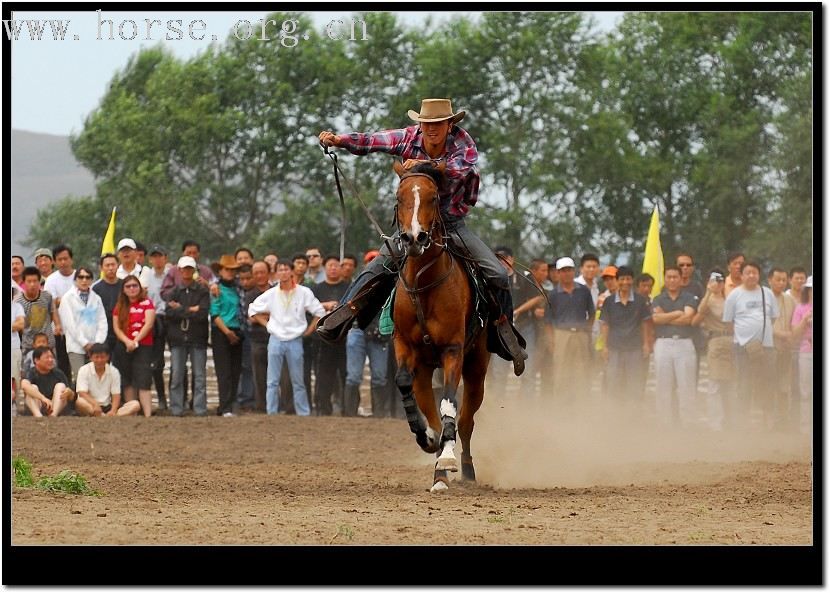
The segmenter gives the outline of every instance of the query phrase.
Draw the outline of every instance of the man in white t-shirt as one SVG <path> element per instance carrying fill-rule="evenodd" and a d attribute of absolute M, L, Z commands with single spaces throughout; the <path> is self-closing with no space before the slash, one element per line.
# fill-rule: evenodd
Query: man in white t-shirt
<path fill-rule="evenodd" d="M 306 416 L 311 413 L 303 373 L 303 347 L 302 338 L 313 333 L 319 320 L 325 313 L 323 306 L 308 287 L 296 284 L 293 273 L 293 263 L 282 261 L 277 263 L 278 285 L 264 292 L 249 305 L 248 314 L 252 321 L 265 326 L 269 333 L 266 391 L 266 410 L 269 415 L 279 414 L 279 402 L 277 393 L 283 361 L 287 361 L 288 369 L 292 384 L 295 408 L 297 416 Z M 306 312 L 312 315 L 311 323 L 306 321 Z"/>
<path fill-rule="evenodd" d="M 140 265 L 137 261 L 136 242 L 130 238 L 125 238 L 118 242 L 117 250 L 117 254 L 120 264 L 116 272 L 116 276 L 120 279 L 126 278 L 126 276 L 131 275 L 137 276 L 141 285 L 145 290 L 150 285 L 151 279 L 152 271 L 149 267 Z"/>
<path fill-rule="evenodd" d="M 749 421 L 750 407 L 753 401 L 764 411 L 765 427 L 771 428 L 774 422 L 772 393 L 770 388 L 776 384 L 775 371 L 775 354 L 773 338 L 773 324 L 780 314 L 776 298 L 771 290 L 760 285 L 760 265 L 746 261 L 741 268 L 741 284 L 735 287 L 726 298 L 722 320 L 732 325 L 737 381 L 737 420 L 745 424 Z"/>
<path fill-rule="evenodd" d="M 53 249 L 56 267 L 56 271 L 49 275 L 44 284 L 44 290 L 52 294 L 55 310 L 59 309 L 61 299 L 69 290 L 75 286 L 75 271 L 73 263 L 73 251 L 66 245 L 59 245 Z M 72 376 L 71 367 L 66 348 L 66 340 L 61 327 L 54 325 L 55 350 L 58 366 L 68 378 Z"/>
<path fill-rule="evenodd" d="M 128 401 L 121 407 L 121 377 L 118 369 L 109 363 L 109 352 L 105 344 L 97 343 L 90 348 L 90 356 L 91 362 L 86 364 L 79 369 L 76 383 L 76 392 L 78 396 L 75 407 L 79 416 L 126 416 L 135 415 L 140 411 L 141 407 L 138 400 Z"/>

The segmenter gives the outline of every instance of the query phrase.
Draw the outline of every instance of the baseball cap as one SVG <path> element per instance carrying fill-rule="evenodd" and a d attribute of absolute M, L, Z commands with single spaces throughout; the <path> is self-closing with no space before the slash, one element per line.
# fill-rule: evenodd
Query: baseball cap
<path fill-rule="evenodd" d="M 117 251 L 127 248 L 136 249 L 136 244 L 134 240 L 130 238 L 125 238 L 120 240 L 117 246 Z"/>
<path fill-rule="evenodd" d="M 813 286 L 813 277 L 814 276 L 810 275 L 803 286 L 806 287 L 812 288 Z"/>
<path fill-rule="evenodd" d="M 575 264 L 573 259 L 569 257 L 561 257 L 556 262 L 556 270 L 560 270 L 564 268 L 574 268 Z"/>
<path fill-rule="evenodd" d="M 55 259 L 51 250 L 47 248 L 39 248 L 34 252 L 34 256 L 35 260 L 39 257 L 42 256 L 46 256 L 50 258 L 51 259 Z"/>
<path fill-rule="evenodd" d="M 179 258 L 177 265 L 178 268 L 182 268 L 191 267 L 195 269 L 197 266 L 196 262 L 194 258 L 190 256 L 183 256 Z"/>
<path fill-rule="evenodd" d="M 371 250 L 366 252 L 363 259 L 364 263 L 368 263 L 373 260 L 373 259 L 379 255 L 379 251 L 377 250 Z"/>
<path fill-rule="evenodd" d="M 155 254 L 168 255 L 168 253 L 166 249 L 162 246 L 158 244 L 153 244 L 150 249 L 149 253 L 147 254 L 151 256 Z"/>
<path fill-rule="evenodd" d="M 613 265 L 609 265 L 604 268 L 602 272 L 601 277 L 604 277 L 608 276 L 616 278 L 618 269 L 614 266 Z"/>

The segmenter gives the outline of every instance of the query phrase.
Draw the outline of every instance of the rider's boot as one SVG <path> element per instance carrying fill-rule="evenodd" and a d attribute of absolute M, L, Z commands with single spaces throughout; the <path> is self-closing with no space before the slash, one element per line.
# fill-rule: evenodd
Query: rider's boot
<path fill-rule="evenodd" d="M 512 360 L 514 368 L 514 375 L 519 376 L 525 371 L 525 360 L 529 357 L 525 350 L 527 344 L 524 338 L 515 327 L 512 322 L 513 311 L 511 295 L 509 289 L 495 289 L 497 300 L 501 310 L 501 314 L 495 324 L 501 344 Z"/>
<path fill-rule="evenodd" d="M 393 274 L 380 274 L 369 277 L 357 284 L 343 296 L 343 302 L 330 312 L 321 318 L 316 329 L 316 333 L 320 338 L 329 343 L 337 343 L 345 336 L 356 319 L 361 328 L 368 324 L 381 309 L 393 286 L 396 278 Z"/>

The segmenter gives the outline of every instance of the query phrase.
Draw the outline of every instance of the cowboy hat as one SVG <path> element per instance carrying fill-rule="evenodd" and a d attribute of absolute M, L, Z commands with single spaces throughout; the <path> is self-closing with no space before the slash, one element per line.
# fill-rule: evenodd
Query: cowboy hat
<path fill-rule="evenodd" d="M 223 254 L 220 258 L 217 265 L 221 268 L 236 269 L 240 267 L 233 255 Z"/>
<path fill-rule="evenodd" d="M 413 120 L 419 122 L 438 122 L 446 120 L 450 120 L 450 125 L 460 122 L 466 116 L 466 111 L 461 111 L 454 114 L 450 99 L 424 99 L 422 101 L 420 113 L 408 109 L 408 116 Z"/>

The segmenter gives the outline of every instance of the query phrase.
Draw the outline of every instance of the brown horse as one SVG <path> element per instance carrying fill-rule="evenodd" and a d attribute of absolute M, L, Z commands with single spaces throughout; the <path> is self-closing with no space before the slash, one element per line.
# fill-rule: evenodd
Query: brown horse
<path fill-rule="evenodd" d="M 419 165 L 408 171 L 397 161 L 393 167 L 401 179 L 397 193 L 396 215 L 402 250 L 406 253 L 406 261 L 399 273 L 393 313 L 395 327 L 393 338 L 398 371 L 396 376 L 410 428 L 422 449 L 437 456 L 431 492 L 436 492 L 448 489 L 447 471 L 459 470 L 454 451 L 456 437 L 456 422 L 462 445 L 461 458 L 463 479 L 476 480 L 470 447 L 475 415 L 483 400 L 485 378 L 490 356 L 487 348 L 486 333 L 473 319 L 476 314 L 475 297 L 464 267 L 444 243 L 439 208 L 438 188 L 445 166 Z M 432 386 L 433 370 L 443 367 L 443 391 L 438 408 Z M 457 398 L 458 386 L 462 376 L 464 381 L 463 402 L 459 409 Z M 472 336 L 468 334 L 468 327 L 477 327 Z"/>

